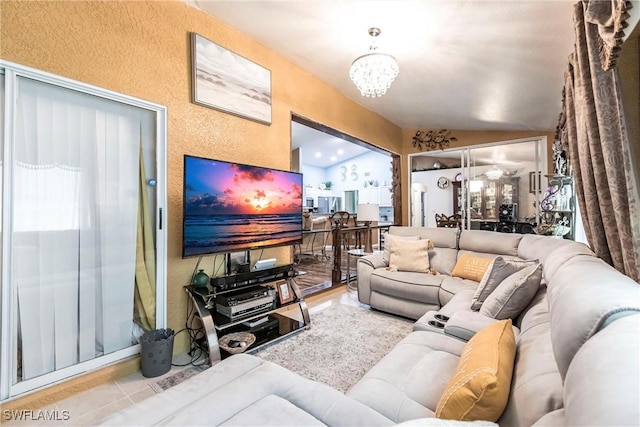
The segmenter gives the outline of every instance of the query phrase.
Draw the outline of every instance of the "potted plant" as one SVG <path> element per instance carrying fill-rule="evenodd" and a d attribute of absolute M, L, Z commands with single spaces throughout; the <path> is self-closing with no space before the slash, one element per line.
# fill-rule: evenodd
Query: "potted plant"
<path fill-rule="evenodd" d="M 328 190 L 330 190 L 332 186 L 332 181 L 325 181 L 324 183 L 323 181 L 324 188 Z"/>

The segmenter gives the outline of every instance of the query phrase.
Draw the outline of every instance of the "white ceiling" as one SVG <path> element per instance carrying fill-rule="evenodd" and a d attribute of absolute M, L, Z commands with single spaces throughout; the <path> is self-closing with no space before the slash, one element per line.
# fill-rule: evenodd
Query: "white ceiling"
<path fill-rule="evenodd" d="M 326 168 L 340 163 L 369 152 L 371 151 L 366 148 L 296 122 L 292 122 L 291 126 L 292 138 L 292 149 L 300 148 L 301 152 L 301 158 L 304 164 L 311 165 L 321 168 Z"/>
<path fill-rule="evenodd" d="M 515 0 L 493 1 L 418 0 L 369 1 L 353 0 L 327 1 L 228 1 L 184 0 L 222 20 L 326 82 L 350 98 L 405 129 L 532 130 L 550 130 L 555 128 L 560 107 L 563 75 L 572 46 L 572 7 L 576 0 Z M 373 99 L 362 97 L 348 77 L 349 67 L 355 58 L 367 52 L 369 44 L 368 27 L 377 26 L 383 31 L 378 40 L 379 50 L 394 55 L 399 64 L 400 74 L 385 96 Z"/>

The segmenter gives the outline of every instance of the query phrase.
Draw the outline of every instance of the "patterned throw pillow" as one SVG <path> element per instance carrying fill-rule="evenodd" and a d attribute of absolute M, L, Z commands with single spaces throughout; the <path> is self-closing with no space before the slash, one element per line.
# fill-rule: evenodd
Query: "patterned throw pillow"
<path fill-rule="evenodd" d="M 458 260 L 451 274 L 452 277 L 458 277 L 475 281 L 480 282 L 492 261 L 494 259 L 484 257 L 474 256 L 464 253 Z"/>
<path fill-rule="evenodd" d="M 516 351 L 514 334 L 511 319 L 496 322 L 482 329 L 470 339 L 463 349 L 457 368 L 440 399 L 436 409 L 436 417 L 446 419 L 469 421 L 482 420 L 497 421 L 502 414 L 508 401 Z"/>
<path fill-rule="evenodd" d="M 501 256 L 497 256 L 493 261 L 485 273 L 472 299 L 471 310 L 478 311 L 486 299 L 498 286 L 504 279 L 518 271 L 529 266 L 537 264 L 539 261 L 511 260 L 505 259 Z"/>

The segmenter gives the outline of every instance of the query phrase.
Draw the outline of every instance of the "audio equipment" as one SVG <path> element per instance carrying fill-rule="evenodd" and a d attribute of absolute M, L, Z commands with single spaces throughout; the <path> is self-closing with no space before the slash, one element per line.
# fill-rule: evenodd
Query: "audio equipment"
<path fill-rule="evenodd" d="M 502 222 L 516 222 L 517 218 L 517 205 L 511 204 L 501 204 L 499 208 L 499 220 Z"/>
<path fill-rule="evenodd" d="M 267 296 L 242 302 L 234 305 L 228 306 L 216 304 L 216 310 L 221 314 L 233 321 L 243 317 L 272 309 L 274 304 L 273 296 Z"/>

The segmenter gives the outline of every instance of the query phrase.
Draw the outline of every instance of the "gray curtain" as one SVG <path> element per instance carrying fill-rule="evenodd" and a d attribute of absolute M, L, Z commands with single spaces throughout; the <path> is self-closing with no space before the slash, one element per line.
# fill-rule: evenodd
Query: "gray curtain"
<path fill-rule="evenodd" d="M 584 1 L 574 5 L 575 51 L 569 58 L 569 68 L 565 76 L 563 110 L 560 121 L 560 140 L 567 148 L 576 186 L 577 197 L 589 244 L 597 255 L 636 281 L 640 280 L 640 206 L 637 181 L 632 165 L 630 148 L 623 111 L 619 78 L 614 65 L 620 46 L 626 10 L 630 6 L 626 1 L 614 0 L 608 2 Z"/>

